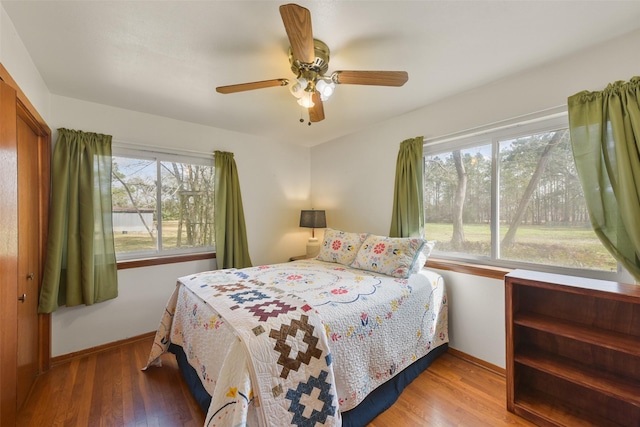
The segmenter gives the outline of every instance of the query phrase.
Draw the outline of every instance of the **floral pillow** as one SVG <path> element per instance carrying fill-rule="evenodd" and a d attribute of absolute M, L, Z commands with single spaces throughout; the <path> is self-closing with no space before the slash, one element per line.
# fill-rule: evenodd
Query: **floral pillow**
<path fill-rule="evenodd" d="M 325 232 L 322 246 L 316 259 L 323 261 L 339 263 L 347 266 L 351 264 L 355 258 L 359 250 L 367 235 L 366 233 L 351 233 L 327 228 Z"/>
<path fill-rule="evenodd" d="M 372 235 L 368 235 L 357 254 L 351 266 L 352 267 L 388 275 L 393 277 L 406 278 L 412 274 L 419 257 L 426 242 L 421 238 L 394 238 Z"/>

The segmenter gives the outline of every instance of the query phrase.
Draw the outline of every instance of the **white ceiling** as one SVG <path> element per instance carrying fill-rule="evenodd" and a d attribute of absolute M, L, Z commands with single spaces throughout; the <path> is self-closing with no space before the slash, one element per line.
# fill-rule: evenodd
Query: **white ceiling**
<path fill-rule="evenodd" d="M 288 43 L 278 7 L 284 1 L 1 1 L 50 91 L 55 94 L 309 146 L 315 145 L 410 111 L 456 93 L 463 92 L 550 61 L 640 28 L 640 1 L 514 1 L 299 1 L 311 11 L 314 36 L 328 44 L 331 50 L 330 70 L 407 70 L 410 79 L 402 88 L 347 85 L 338 86 L 333 97 L 324 104 L 326 120 L 310 125 L 299 123 L 302 111 L 286 88 L 277 87 L 225 95 L 215 92 L 216 86 L 293 76 L 288 64 Z"/>

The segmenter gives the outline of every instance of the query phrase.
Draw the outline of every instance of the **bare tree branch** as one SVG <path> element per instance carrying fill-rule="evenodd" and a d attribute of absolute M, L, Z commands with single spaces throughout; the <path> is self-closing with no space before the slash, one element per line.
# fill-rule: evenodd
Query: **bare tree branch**
<path fill-rule="evenodd" d="M 145 228 L 152 239 L 154 238 L 152 229 L 149 227 L 140 211 L 135 202 L 133 196 L 127 183 L 120 178 L 116 173 L 112 173 L 112 176 L 116 179 L 122 184 L 128 195 L 131 202 Z"/>

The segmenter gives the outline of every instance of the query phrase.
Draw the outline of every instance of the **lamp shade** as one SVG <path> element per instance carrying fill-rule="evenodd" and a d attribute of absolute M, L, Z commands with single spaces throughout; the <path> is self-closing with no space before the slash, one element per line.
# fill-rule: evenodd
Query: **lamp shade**
<path fill-rule="evenodd" d="M 315 228 L 326 228 L 326 216 L 324 210 L 302 210 L 300 218 L 300 227 Z"/>

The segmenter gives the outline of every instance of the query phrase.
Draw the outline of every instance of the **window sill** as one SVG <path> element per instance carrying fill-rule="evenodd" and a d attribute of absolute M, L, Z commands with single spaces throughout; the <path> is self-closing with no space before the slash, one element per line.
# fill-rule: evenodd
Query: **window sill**
<path fill-rule="evenodd" d="M 504 268 L 466 263 L 458 261 L 434 258 L 429 258 L 425 267 L 436 269 L 485 277 L 499 280 L 503 280 L 505 275 L 513 270 Z M 216 252 L 207 252 L 209 253 L 192 254 L 173 256 L 121 261 L 117 262 L 118 270 L 143 267 L 169 264 L 216 258 Z"/>
<path fill-rule="evenodd" d="M 126 269 L 169 264 L 208 259 L 212 259 L 216 258 L 216 252 L 208 252 L 206 253 L 188 254 L 182 255 L 163 257 L 150 258 L 134 260 L 121 261 L 117 262 L 117 269 L 120 270 Z"/>
<path fill-rule="evenodd" d="M 480 276 L 500 280 L 504 280 L 505 275 L 512 271 L 511 269 L 489 266 L 468 263 L 457 261 L 433 258 L 429 258 L 426 264 L 426 267 L 430 268 Z"/>

